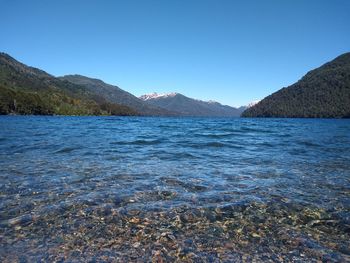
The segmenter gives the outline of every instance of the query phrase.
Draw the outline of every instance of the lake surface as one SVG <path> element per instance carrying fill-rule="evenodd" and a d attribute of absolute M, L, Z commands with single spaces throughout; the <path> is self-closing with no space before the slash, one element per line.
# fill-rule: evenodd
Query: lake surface
<path fill-rule="evenodd" d="M 127 261 L 232 262 L 249 261 L 282 262 L 310 262 L 319 260 L 333 262 L 350 262 L 350 120 L 281 119 L 145 118 L 131 117 L 59 117 L 3 116 L 0 121 L 0 258 L 2 262 L 25 261 L 88 261 L 92 262 Z"/>

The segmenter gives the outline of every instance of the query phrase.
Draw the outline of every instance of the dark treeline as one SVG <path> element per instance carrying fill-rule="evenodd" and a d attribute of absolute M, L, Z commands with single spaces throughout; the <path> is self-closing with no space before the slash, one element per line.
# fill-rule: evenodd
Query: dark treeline
<path fill-rule="evenodd" d="M 86 90 L 83 86 L 73 84 L 67 81 L 56 78 L 38 69 L 30 67 L 18 62 L 4 53 L 0 53 L 0 114 L 18 114 L 51 115 L 55 114 L 60 115 L 138 115 L 138 112 L 129 107 L 109 102 L 103 98 Z"/>
<path fill-rule="evenodd" d="M 334 60 L 308 73 L 298 82 L 286 88 L 280 90 L 267 97 L 254 106 L 246 110 L 242 115 L 244 117 L 290 117 L 313 118 L 350 118 L 350 53 L 346 53 L 338 57 Z"/>

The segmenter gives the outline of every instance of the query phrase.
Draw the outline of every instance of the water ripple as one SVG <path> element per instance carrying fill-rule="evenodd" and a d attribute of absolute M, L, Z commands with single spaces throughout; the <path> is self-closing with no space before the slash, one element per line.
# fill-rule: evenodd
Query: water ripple
<path fill-rule="evenodd" d="M 242 262 L 247 261 L 345 262 L 350 260 L 350 165 L 350 124 L 349 120 L 183 118 L 93 117 L 66 117 L 2 116 L 0 121 L 0 238 L 2 245 L 0 256 L 1 262 L 18 261 L 114 261 L 135 261 L 147 258 L 166 261 L 199 261 L 204 258 L 208 261 Z"/>

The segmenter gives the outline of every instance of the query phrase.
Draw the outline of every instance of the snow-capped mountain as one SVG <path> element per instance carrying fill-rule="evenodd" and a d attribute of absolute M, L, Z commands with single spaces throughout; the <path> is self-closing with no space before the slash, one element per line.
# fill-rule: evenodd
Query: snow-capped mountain
<path fill-rule="evenodd" d="M 215 101 L 204 101 L 190 98 L 178 93 L 172 92 L 174 93 L 169 93 L 161 94 L 155 93 L 144 95 L 139 98 L 151 105 L 159 107 L 170 111 L 179 113 L 179 115 L 184 116 L 197 116 L 220 117 L 240 117 L 241 111 L 235 108 L 225 105 L 223 105 Z"/>
<path fill-rule="evenodd" d="M 143 95 L 139 97 L 140 99 L 145 101 L 153 99 L 164 98 L 177 96 L 175 95 L 179 94 L 175 92 L 171 93 L 159 93 L 153 92 L 155 93 L 147 94 Z"/>

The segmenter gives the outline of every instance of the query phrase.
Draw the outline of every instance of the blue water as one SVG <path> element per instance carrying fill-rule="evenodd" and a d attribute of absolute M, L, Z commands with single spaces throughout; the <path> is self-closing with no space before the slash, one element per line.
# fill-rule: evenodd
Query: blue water
<path fill-rule="evenodd" d="M 10 262 L 14 260 L 31 261 L 135 261 L 140 260 L 212 262 L 253 261 L 350 261 L 350 120 L 310 119 L 164 118 L 112 117 L 59 117 L 5 116 L 0 118 L 0 259 Z"/>

